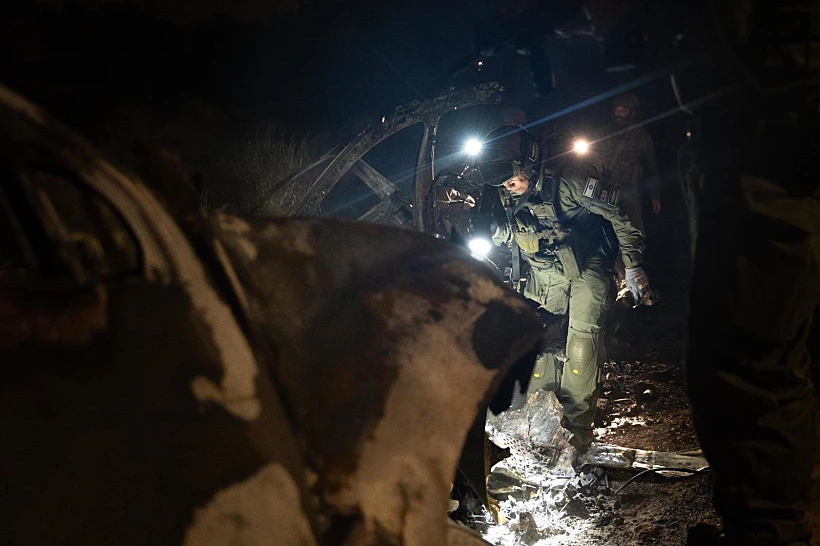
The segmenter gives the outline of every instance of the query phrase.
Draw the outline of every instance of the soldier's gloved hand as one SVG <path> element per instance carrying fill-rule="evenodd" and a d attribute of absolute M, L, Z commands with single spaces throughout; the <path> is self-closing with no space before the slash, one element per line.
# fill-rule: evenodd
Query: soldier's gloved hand
<path fill-rule="evenodd" d="M 625 282 L 627 287 L 630 291 L 636 302 L 640 302 L 642 297 L 649 291 L 650 284 L 648 277 L 641 266 L 630 268 L 625 268 Z"/>

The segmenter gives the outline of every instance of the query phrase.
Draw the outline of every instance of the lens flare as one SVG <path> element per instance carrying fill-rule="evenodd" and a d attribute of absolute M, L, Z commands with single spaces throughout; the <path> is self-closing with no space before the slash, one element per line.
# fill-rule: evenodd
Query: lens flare
<path fill-rule="evenodd" d="M 477 139 L 473 138 L 466 141 L 464 147 L 464 152 L 471 156 L 475 156 L 479 154 L 482 148 L 482 142 Z"/>
<path fill-rule="evenodd" d="M 577 154 L 583 155 L 588 153 L 590 147 L 589 142 L 583 139 L 579 139 L 574 142 L 573 149 Z"/>
<path fill-rule="evenodd" d="M 474 238 L 469 241 L 468 246 L 473 258 L 482 259 L 486 258 L 492 248 L 492 244 L 489 240 L 481 238 Z"/>

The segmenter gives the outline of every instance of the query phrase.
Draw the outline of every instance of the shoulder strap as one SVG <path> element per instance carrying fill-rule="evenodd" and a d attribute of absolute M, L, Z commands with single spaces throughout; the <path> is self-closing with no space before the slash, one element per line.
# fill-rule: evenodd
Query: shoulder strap
<path fill-rule="evenodd" d="M 511 251 L 511 285 L 513 289 L 520 279 L 520 250 L 516 236 L 513 235 L 510 247 Z M 514 205 L 505 202 L 505 195 L 501 186 L 497 190 L 502 202 L 502 206 L 506 214 L 508 223 L 512 226 L 513 222 L 516 222 L 515 216 L 517 212 Z M 524 203 L 523 195 L 519 202 Z"/>
<path fill-rule="evenodd" d="M 543 203 L 548 204 L 553 217 L 551 220 L 558 223 L 558 217 L 555 204 L 558 194 L 558 190 L 563 172 L 563 167 L 557 171 L 553 171 L 546 173 L 542 169 L 541 182 L 541 198 Z"/>
<path fill-rule="evenodd" d="M 511 251 L 511 275 L 512 287 L 515 288 L 515 286 L 519 281 L 521 277 L 520 272 L 520 249 L 517 240 L 514 236 L 512 240 Z"/>

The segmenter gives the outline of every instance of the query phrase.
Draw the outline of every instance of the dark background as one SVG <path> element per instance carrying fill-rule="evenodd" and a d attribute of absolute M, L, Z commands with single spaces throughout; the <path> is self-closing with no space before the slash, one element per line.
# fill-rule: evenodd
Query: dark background
<path fill-rule="evenodd" d="M 490 0 L 486 1 L 383 0 L 195 1 L 177 0 L 39 0 L 6 8 L 0 23 L 0 81 L 28 97 L 127 164 L 135 142 L 149 142 L 176 150 L 212 184 L 211 192 L 235 195 L 239 186 L 263 185 L 284 177 L 292 168 L 291 163 L 257 167 L 272 173 L 260 183 L 233 165 L 263 131 L 274 141 L 288 135 L 306 139 L 305 154 L 316 155 L 348 140 L 367 123 L 410 101 L 429 99 L 450 88 L 497 80 L 506 88 L 504 105 L 524 108 L 535 130 L 564 124 L 582 135 L 608 119 L 612 94 L 629 87 L 642 99 L 641 116 L 653 136 L 663 176 L 664 210 L 661 227 L 648 222 L 650 236 L 670 235 L 668 243 L 683 252 L 686 232 L 676 174 L 676 154 L 683 138 L 683 117 L 669 114 L 676 106 L 667 78 L 674 58 L 668 38 L 676 13 L 652 1 L 585 2 L 594 9 L 595 38 L 584 33 L 571 38 L 558 37 L 553 28 L 576 28 L 583 17 L 579 1 Z M 366 159 L 401 186 L 411 182 L 418 137 L 411 129 L 370 154 Z M 497 119 L 498 111 L 478 111 L 443 120 L 440 150 L 456 150 L 464 135 L 481 134 Z M 350 215 L 368 196 L 354 190 L 336 197 L 325 212 Z M 631 64 L 631 70 L 614 71 L 606 69 Z M 478 58 L 485 59 L 481 72 L 475 65 Z M 223 184 L 219 179 L 232 176 L 236 180 Z M 216 195 L 216 206 L 229 198 Z"/>
<path fill-rule="evenodd" d="M 363 123 L 408 101 L 430 99 L 449 87 L 498 79 L 507 87 L 507 101 L 525 108 L 534 118 L 550 114 L 626 82 L 635 82 L 667 62 L 663 48 L 651 43 L 668 13 L 659 18 L 649 2 L 618 2 L 596 13 L 596 31 L 607 43 L 585 36 L 568 39 L 551 39 L 552 27 L 573 21 L 580 12 L 580 1 L 539 2 L 523 0 L 453 1 L 413 0 L 218 1 L 84 0 L 37 0 L 5 9 L 0 25 L 3 54 L 0 58 L 0 79 L 95 139 L 104 140 L 146 115 L 157 124 L 177 120 L 187 105 L 203 103 L 232 118 L 242 113 L 274 120 L 295 131 L 329 132 L 340 139 L 360 129 Z M 534 97 L 532 70 L 543 80 L 542 61 L 515 52 L 526 47 L 549 59 L 557 90 Z M 644 102 L 645 117 L 672 106 L 670 93 L 655 93 L 653 81 L 636 89 Z M 487 58 L 484 70 L 456 70 L 485 50 L 501 53 Z M 607 75 L 604 68 L 624 58 L 637 64 L 637 70 Z"/>
<path fill-rule="evenodd" d="M 459 58 L 473 53 L 473 30 L 478 21 L 493 5 L 471 2 L 395 1 L 301 2 L 295 7 L 286 4 L 256 11 L 233 8 L 234 2 L 221 2 L 222 8 L 187 3 L 171 0 L 165 3 L 133 0 L 117 2 L 35 2 L 6 13 L 2 19 L 3 56 L 0 60 L 3 80 L 77 127 L 92 129 L 130 107 L 140 107 L 163 119 L 172 119 L 190 101 L 201 100 L 224 112 L 239 109 L 276 120 L 296 130 L 355 131 L 362 120 L 414 99 L 432 98 L 449 84 L 448 68 Z M 178 5 L 184 16 L 160 7 Z"/>

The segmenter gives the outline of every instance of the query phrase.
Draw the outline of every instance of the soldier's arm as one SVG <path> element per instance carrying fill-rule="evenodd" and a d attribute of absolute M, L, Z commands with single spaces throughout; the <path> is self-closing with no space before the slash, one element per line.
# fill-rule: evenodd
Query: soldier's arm
<path fill-rule="evenodd" d="M 643 182 L 648 188 L 651 201 L 660 201 L 660 181 L 653 139 L 648 133 L 645 133 L 644 141 L 641 147 L 641 159 L 644 175 Z"/>
<path fill-rule="evenodd" d="M 509 243 L 511 240 L 512 235 L 512 231 L 508 222 L 504 219 L 498 221 L 497 228 L 492 236 L 492 240 L 495 245 L 498 246 Z"/>
<path fill-rule="evenodd" d="M 602 180 L 595 178 L 596 172 L 588 173 L 575 171 L 577 174 L 566 180 L 567 183 L 560 185 L 567 189 L 561 192 L 560 196 L 566 211 L 568 207 L 580 206 L 592 213 L 603 217 L 611 223 L 619 243 L 624 263 L 627 268 L 641 266 L 645 249 L 643 236 L 640 230 L 634 226 L 627 216 L 620 212 L 617 199 L 611 199 L 612 186 Z M 609 186 L 605 194 L 601 191 L 604 184 Z"/>

